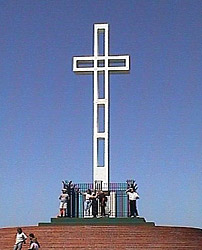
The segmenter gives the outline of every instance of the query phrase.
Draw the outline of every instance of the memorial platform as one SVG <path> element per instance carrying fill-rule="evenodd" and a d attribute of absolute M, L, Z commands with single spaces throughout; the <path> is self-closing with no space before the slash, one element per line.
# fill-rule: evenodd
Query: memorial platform
<path fill-rule="evenodd" d="M 142 225 L 151 226 L 155 226 L 155 223 L 153 222 L 146 222 L 146 221 L 143 217 L 129 218 L 71 218 L 66 217 L 62 218 L 51 218 L 51 222 L 41 222 L 37 225 L 41 226 L 45 226 L 64 225 L 72 225 L 70 226 L 76 225 L 74 226 L 81 225 L 95 225 L 93 226 L 100 225 L 130 225 L 137 226 Z"/>

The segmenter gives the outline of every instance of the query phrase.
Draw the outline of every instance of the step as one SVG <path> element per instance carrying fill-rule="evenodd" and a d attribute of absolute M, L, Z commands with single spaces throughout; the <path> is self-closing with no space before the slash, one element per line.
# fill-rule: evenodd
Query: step
<path fill-rule="evenodd" d="M 153 249 L 184 250 L 198 250 L 202 249 L 202 230 L 197 228 L 179 227 L 148 226 L 144 224 L 137 226 L 136 224 L 120 225 L 76 225 L 72 224 L 68 225 L 58 224 L 51 226 L 30 226 L 22 227 L 23 231 L 28 235 L 30 233 L 34 233 L 38 239 L 41 245 L 41 249 L 45 250 L 78 249 L 142 249 L 147 250 Z M 13 248 L 16 232 L 16 228 L 0 228 L 0 243 L 1 241 L 0 250 L 9 250 Z M 28 249 L 29 245 L 29 240 L 26 245 L 23 245 L 23 249 Z"/>
<path fill-rule="evenodd" d="M 133 218 L 70 218 L 66 217 L 64 218 L 51 218 L 51 222 L 49 223 L 45 222 L 41 222 L 37 225 L 41 226 L 60 225 L 120 225 L 143 225 L 153 226 L 156 224 L 153 222 L 146 222 L 146 221 L 143 217 Z"/>

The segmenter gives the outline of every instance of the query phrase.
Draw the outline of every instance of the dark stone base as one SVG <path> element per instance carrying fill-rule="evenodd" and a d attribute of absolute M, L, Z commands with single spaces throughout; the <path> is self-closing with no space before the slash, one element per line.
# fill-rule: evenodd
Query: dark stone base
<path fill-rule="evenodd" d="M 146 221 L 143 217 L 133 218 L 109 218 L 103 217 L 105 218 L 51 218 L 51 222 L 47 223 L 42 222 L 37 225 L 41 226 L 60 225 L 65 225 L 69 226 L 78 225 L 136 225 L 134 226 L 142 225 L 155 226 L 155 223 L 153 222 L 146 222 Z"/>

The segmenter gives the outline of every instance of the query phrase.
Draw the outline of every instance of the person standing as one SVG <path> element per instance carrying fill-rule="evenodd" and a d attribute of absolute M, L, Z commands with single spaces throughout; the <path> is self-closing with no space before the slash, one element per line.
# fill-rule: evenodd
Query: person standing
<path fill-rule="evenodd" d="M 104 192 L 102 191 L 103 190 L 99 191 L 98 197 L 100 206 L 101 208 L 101 217 L 105 217 L 105 210 L 107 199 L 107 197 L 106 197 Z"/>
<path fill-rule="evenodd" d="M 94 191 L 93 189 L 92 198 L 93 196 L 92 201 L 92 214 L 95 219 L 98 215 L 98 200 L 97 196 L 98 198 L 98 194 L 95 189 Z"/>
<path fill-rule="evenodd" d="M 86 217 L 90 216 L 90 209 L 92 204 L 92 200 L 94 197 L 92 194 L 91 190 L 89 189 L 88 188 L 86 192 L 78 192 L 81 194 L 85 196 L 84 209 L 84 215 L 85 217 L 88 216 Z"/>
<path fill-rule="evenodd" d="M 139 199 L 139 195 L 135 190 L 134 192 L 134 188 L 130 188 L 126 190 L 126 192 L 129 197 L 130 214 L 130 217 L 137 217 L 139 216 L 137 208 L 136 200 Z"/>
<path fill-rule="evenodd" d="M 58 217 L 65 217 L 66 215 L 67 206 L 69 195 L 67 193 L 66 189 L 62 189 L 62 192 L 60 196 L 59 195 L 60 203 L 60 215 L 59 213 Z"/>
<path fill-rule="evenodd" d="M 16 240 L 13 250 L 21 250 L 22 248 L 23 243 L 27 243 L 25 242 L 27 238 L 27 237 L 25 233 L 23 233 L 22 228 L 17 228 Z"/>

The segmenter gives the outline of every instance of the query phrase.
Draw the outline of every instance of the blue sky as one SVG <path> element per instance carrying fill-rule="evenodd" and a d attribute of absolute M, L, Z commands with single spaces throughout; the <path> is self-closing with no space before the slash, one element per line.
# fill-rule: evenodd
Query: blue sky
<path fill-rule="evenodd" d="M 202 48 L 201 14 L 202 2 L 194 0 L 190 1 L 134 1 L 110 0 L 96 1 L 84 0 L 5 1 L 1 0 L 0 5 L 0 199 L 0 227 L 23 225 L 35 225 L 39 222 L 48 221 L 58 213 L 58 197 L 63 179 L 71 179 L 75 182 L 90 182 L 92 178 L 92 76 L 75 75 L 72 71 L 72 56 L 93 55 L 93 23 L 107 22 L 110 26 L 110 55 L 129 54 L 131 58 L 131 74 L 110 76 L 110 117 L 111 182 L 123 182 L 131 178 L 136 179 L 139 186 L 140 199 L 138 205 L 140 214 L 149 221 L 153 221 L 158 225 L 170 225 L 202 227 L 201 216 L 202 198 L 201 194 L 202 168 Z"/>

